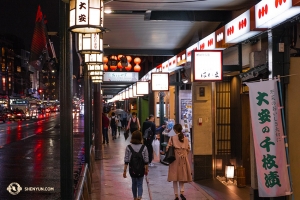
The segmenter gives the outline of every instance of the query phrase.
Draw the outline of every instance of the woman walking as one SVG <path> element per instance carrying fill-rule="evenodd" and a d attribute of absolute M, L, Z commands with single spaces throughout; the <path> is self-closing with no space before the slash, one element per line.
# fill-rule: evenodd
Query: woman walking
<path fill-rule="evenodd" d="M 143 183 L 144 175 L 148 175 L 148 160 L 149 162 L 148 152 L 147 148 L 142 143 L 142 133 L 138 130 L 132 133 L 130 144 L 126 147 L 124 161 L 125 162 L 124 167 L 123 177 L 127 179 L 127 167 L 129 163 L 129 172 L 132 179 L 132 191 L 134 199 L 135 200 L 140 200 L 142 199 L 143 189 Z M 141 152 L 141 157 L 138 156 L 136 152 Z M 138 158 L 140 158 L 143 157 L 143 160 Z"/>
<path fill-rule="evenodd" d="M 132 114 L 132 117 L 129 119 L 128 124 L 126 130 L 128 130 L 129 129 L 131 133 L 132 133 L 137 130 L 140 130 L 140 126 L 141 128 L 139 120 L 137 117 L 137 115 L 134 111 Z"/>
<path fill-rule="evenodd" d="M 173 185 L 175 197 L 175 200 L 179 200 L 178 185 L 179 183 L 180 195 L 180 196 L 182 200 L 186 200 L 186 199 L 184 195 L 184 183 L 190 182 L 192 181 L 191 170 L 190 165 L 188 159 L 188 153 L 190 152 L 190 148 L 188 140 L 188 138 L 184 137 L 183 133 L 182 132 L 182 126 L 179 124 L 175 124 L 173 128 L 176 134 L 176 135 L 171 137 L 169 140 L 166 150 L 168 150 L 169 147 L 173 145 L 175 148 L 175 154 L 176 160 L 170 164 L 169 165 L 168 177 L 167 181 L 173 181 Z"/>

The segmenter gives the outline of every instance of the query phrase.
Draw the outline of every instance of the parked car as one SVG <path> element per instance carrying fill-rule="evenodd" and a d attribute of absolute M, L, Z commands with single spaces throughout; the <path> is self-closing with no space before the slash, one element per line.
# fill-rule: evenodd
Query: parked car
<path fill-rule="evenodd" d="M 4 121 L 2 122 L 5 123 L 7 119 L 7 114 L 4 112 L 0 112 L 0 121 Z"/>

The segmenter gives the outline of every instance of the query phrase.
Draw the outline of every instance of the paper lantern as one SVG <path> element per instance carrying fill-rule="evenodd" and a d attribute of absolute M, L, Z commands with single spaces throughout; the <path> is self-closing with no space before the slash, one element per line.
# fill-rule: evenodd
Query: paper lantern
<path fill-rule="evenodd" d="M 134 71 L 136 72 L 140 72 L 141 68 L 140 65 L 136 64 L 134 67 Z"/>
<path fill-rule="evenodd" d="M 130 71 L 132 67 L 132 66 L 129 62 L 127 67 L 125 67 L 125 69 L 126 71 Z"/>
<path fill-rule="evenodd" d="M 141 59 L 138 57 L 137 56 L 134 60 L 135 65 L 136 64 L 140 64 L 141 63 Z"/>

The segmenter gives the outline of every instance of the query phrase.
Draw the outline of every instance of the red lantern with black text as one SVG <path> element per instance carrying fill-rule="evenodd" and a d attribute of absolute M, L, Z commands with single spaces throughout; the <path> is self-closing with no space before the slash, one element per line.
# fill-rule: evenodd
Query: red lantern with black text
<path fill-rule="evenodd" d="M 130 71 L 132 67 L 132 66 L 129 62 L 127 67 L 125 67 L 125 69 L 126 71 Z"/>

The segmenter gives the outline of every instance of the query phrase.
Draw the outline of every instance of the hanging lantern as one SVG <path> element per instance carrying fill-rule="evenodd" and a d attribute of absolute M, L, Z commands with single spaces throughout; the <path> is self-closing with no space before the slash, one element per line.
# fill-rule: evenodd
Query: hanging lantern
<path fill-rule="evenodd" d="M 126 56 L 128 62 L 129 64 L 132 60 L 132 57 L 130 56 Z"/>
<path fill-rule="evenodd" d="M 117 68 L 117 66 L 115 65 L 110 65 L 110 69 L 113 71 L 115 71 Z"/>
<path fill-rule="evenodd" d="M 103 63 L 107 64 L 108 60 L 107 56 L 104 56 L 103 59 Z"/>
<path fill-rule="evenodd" d="M 119 60 L 122 59 L 120 58 L 124 56 L 122 55 L 118 55 L 117 59 Z"/>
<path fill-rule="evenodd" d="M 132 67 L 130 63 L 128 63 L 128 64 L 125 68 L 126 71 L 130 71 Z"/>
<path fill-rule="evenodd" d="M 97 33 L 102 32 L 106 30 L 103 26 L 104 12 L 104 5 L 103 0 L 72 0 L 74 1 L 70 1 L 70 28 L 69 26 L 70 31 L 78 33 Z"/>
<path fill-rule="evenodd" d="M 86 34 L 78 33 L 78 52 L 82 54 L 90 54 L 103 53 L 103 33 L 96 33 Z"/>
<path fill-rule="evenodd" d="M 103 82 L 103 76 L 91 76 L 91 79 L 93 83 L 99 83 Z"/>
<path fill-rule="evenodd" d="M 134 67 L 134 71 L 136 72 L 140 72 L 141 68 L 139 64 L 136 64 Z"/>
<path fill-rule="evenodd" d="M 136 64 L 140 64 L 141 63 L 141 59 L 138 57 L 137 56 L 134 60 L 135 65 Z"/>
<path fill-rule="evenodd" d="M 103 64 L 103 54 L 84 54 L 85 58 L 85 63 L 90 64 Z"/>
<path fill-rule="evenodd" d="M 104 64 L 104 68 L 103 66 L 104 71 L 108 71 L 108 65 L 106 64 Z"/>
<path fill-rule="evenodd" d="M 123 55 L 120 59 L 120 64 L 121 62 L 122 67 L 124 67 L 128 66 L 128 62 L 126 57 L 124 56 Z"/>
<path fill-rule="evenodd" d="M 97 76 L 101 75 L 102 77 L 103 73 L 103 69 L 104 71 L 103 66 L 102 64 L 100 65 L 87 65 L 88 69 L 88 72 L 90 76 Z"/>
<path fill-rule="evenodd" d="M 119 61 L 117 65 L 117 66 L 121 71 L 123 68 L 123 67 L 121 63 L 121 61 Z"/>

